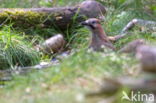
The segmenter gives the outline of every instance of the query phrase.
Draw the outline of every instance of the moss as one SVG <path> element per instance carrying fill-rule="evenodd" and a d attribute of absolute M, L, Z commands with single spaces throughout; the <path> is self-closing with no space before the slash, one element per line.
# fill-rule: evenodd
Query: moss
<path fill-rule="evenodd" d="M 23 28 L 30 28 L 30 26 L 36 26 L 37 24 L 41 24 L 47 19 L 47 15 L 46 13 L 42 13 L 30 11 L 29 10 L 27 11 L 28 10 L 18 9 L 8 9 L 4 10 L 1 14 L 0 12 L 0 22 L 2 23 L 5 21 L 5 23 L 6 24 L 13 23 L 15 27 L 17 26 Z M 6 22 L 5 19 L 6 20 L 7 20 Z"/>

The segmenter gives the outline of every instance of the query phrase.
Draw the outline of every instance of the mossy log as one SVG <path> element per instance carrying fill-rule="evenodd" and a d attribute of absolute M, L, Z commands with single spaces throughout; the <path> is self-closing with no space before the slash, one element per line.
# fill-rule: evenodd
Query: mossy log
<path fill-rule="evenodd" d="M 45 8 L 29 8 L 25 9 L 19 8 L 9 8 L 5 9 L 5 8 L 0 9 L 0 22 L 1 26 L 4 24 L 11 23 L 9 22 L 13 23 L 13 26 L 16 27 L 21 27 L 28 28 L 36 26 L 45 27 L 57 27 L 60 29 L 64 30 L 70 27 L 79 22 L 80 22 L 86 18 L 90 18 L 99 17 L 100 15 L 104 15 L 106 12 L 105 7 L 101 4 L 100 3 L 93 0 L 87 0 L 78 5 L 73 7 L 63 7 Z"/>

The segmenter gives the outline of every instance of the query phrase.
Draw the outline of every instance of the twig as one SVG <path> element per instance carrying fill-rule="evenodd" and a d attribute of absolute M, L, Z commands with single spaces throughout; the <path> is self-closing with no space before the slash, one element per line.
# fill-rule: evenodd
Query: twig
<path fill-rule="evenodd" d="M 122 38 L 126 36 L 128 32 L 128 30 L 132 29 L 135 25 L 146 27 L 150 29 L 153 29 L 153 27 L 156 27 L 156 22 L 155 21 L 151 21 L 139 19 L 134 19 L 130 21 L 121 31 L 119 35 L 114 36 L 115 41 Z"/>
<path fill-rule="evenodd" d="M 33 70 L 36 70 L 45 69 L 58 64 L 59 63 L 55 63 L 51 62 L 50 63 L 44 64 L 39 64 L 35 66 L 23 67 L 16 67 L 12 69 L 2 70 L 1 69 L 0 74 L 2 74 L 2 76 L 0 76 L 0 81 L 10 81 L 12 79 L 12 75 L 15 74 L 25 74 Z"/>
<path fill-rule="evenodd" d="M 156 27 L 156 22 L 155 21 L 151 21 L 139 19 L 134 19 L 131 21 L 122 29 L 121 34 L 124 34 L 125 33 L 136 25 L 137 25 L 149 28 Z"/>

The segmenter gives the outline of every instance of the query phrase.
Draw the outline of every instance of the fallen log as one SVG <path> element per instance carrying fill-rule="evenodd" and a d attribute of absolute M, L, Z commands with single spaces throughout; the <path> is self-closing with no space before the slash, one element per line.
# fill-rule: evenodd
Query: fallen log
<path fill-rule="evenodd" d="M 19 8 L 9 8 L 5 9 L 5 8 L 0 9 L 0 22 L 1 26 L 4 24 L 11 23 L 9 22 L 13 23 L 13 26 L 16 27 L 22 27 L 27 28 L 39 26 L 40 27 L 56 27 L 62 30 L 65 30 L 70 27 L 77 23 L 82 21 L 86 18 L 93 18 L 101 16 L 105 14 L 106 12 L 106 10 L 104 6 L 98 2 L 97 2 L 93 0 L 87 0 L 78 5 L 73 7 L 63 7 L 45 8 L 29 8 L 25 9 Z"/>

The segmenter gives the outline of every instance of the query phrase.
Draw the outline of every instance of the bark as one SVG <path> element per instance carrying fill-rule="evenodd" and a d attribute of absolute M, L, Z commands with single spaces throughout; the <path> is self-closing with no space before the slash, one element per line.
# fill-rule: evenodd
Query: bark
<path fill-rule="evenodd" d="M 0 9 L 0 21 L 1 27 L 4 23 L 5 24 L 12 22 L 13 23 L 15 27 L 20 27 L 29 28 L 34 26 L 47 27 L 56 27 L 63 30 L 67 29 L 69 27 L 74 26 L 72 25 L 82 21 L 86 18 L 92 18 L 97 17 L 106 13 L 105 7 L 101 4 L 100 3 L 93 0 L 87 0 L 78 5 L 73 7 L 67 7 L 41 8 L 30 8 L 26 9 L 18 8 L 3 9 L 5 8 Z"/>

